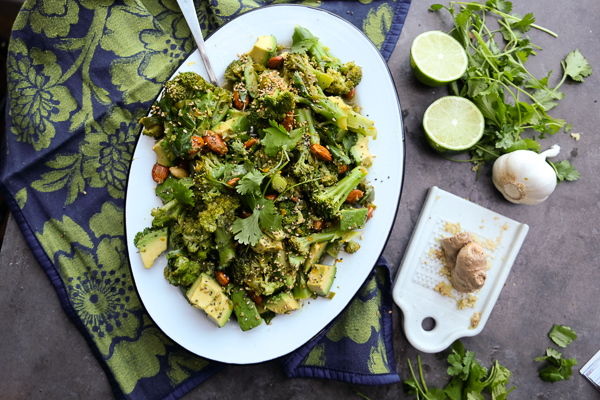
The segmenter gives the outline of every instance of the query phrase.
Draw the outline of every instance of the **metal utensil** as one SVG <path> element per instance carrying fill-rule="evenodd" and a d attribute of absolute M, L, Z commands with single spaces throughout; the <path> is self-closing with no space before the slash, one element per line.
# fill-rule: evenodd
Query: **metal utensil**
<path fill-rule="evenodd" d="M 193 0 L 177 0 L 179 6 L 188 25 L 196 43 L 199 52 L 208 74 L 210 82 L 215 85 L 218 85 L 216 77 L 212 69 L 205 47 L 202 33 L 197 16 Z"/>

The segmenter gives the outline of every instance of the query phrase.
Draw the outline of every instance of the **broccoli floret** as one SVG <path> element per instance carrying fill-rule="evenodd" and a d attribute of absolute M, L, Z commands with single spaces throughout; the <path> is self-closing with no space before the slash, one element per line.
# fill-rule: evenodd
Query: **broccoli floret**
<path fill-rule="evenodd" d="M 326 187 L 334 185 L 338 182 L 338 178 L 337 171 L 332 171 L 328 165 L 322 162 L 319 167 L 319 172 L 320 176 L 319 183 L 323 184 Z M 330 164 L 333 168 L 336 165 Z"/>
<path fill-rule="evenodd" d="M 346 243 L 345 250 L 347 253 L 352 254 L 356 252 L 361 248 L 360 244 L 353 240 L 351 240 Z"/>
<path fill-rule="evenodd" d="M 333 78 L 331 84 L 323 90 L 329 95 L 344 96 L 348 94 L 362 79 L 362 69 L 353 62 L 349 62 L 341 66 L 339 71 L 335 70 L 331 68 L 326 71 Z"/>
<path fill-rule="evenodd" d="M 172 285 L 177 286 L 188 287 L 192 285 L 201 272 L 202 272 L 206 269 L 206 265 L 202 265 L 200 262 L 191 260 L 184 251 L 177 250 L 170 252 L 167 256 L 167 265 L 164 270 L 164 276 Z"/>
<path fill-rule="evenodd" d="M 154 116 L 148 116 L 140 119 L 140 123 L 142 124 L 144 128 L 142 132 L 144 135 L 156 138 L 158 139 L 164 135 L 164 127 L 162 121 L 158 117 Z"/>
<path fill-rule="evenodd" d="M 187 210 L 186 206 L 180 203 L 175 199 L 173 199 L 159 208 L 155 208 L 151 211 L 151 215 L 154 217 L 152 223 L 153 227 L 162 227 L 170 225 L 175 222 L 178 222 L 183 220 L 187 214 Z"/>
<path fill-rule="evenodd" d="M 231 263 L 231 274 L 235 283 L 243 287 L 250 288 L 255 294 L 269 296 L 285 286 L 283 276 L 285 271 L 280 267 L 276 261 L 277 253 L 269 253 L 259 254 L 248 249 L 246 252 L 238 253 Z"/>
<path fill-rule="evenodd" d="M 319 214 L 324 216 L 328 219 L 333 219 L 338 217 L 340 208 L 347 198 L 349 194 L 367 175 L 367 170 L 360 166 L 355 168 L 345 177 L 336 184 L 336 185 L 328 187 L 315 193 L 311 198 L 312 202 L 318 210 Z"/>
<path fill-rule="evenodd" d="M 241 82 L 244 77 L 244 71 L 247 60 L 238 59 L 231 62 L 226 69 L 224 74 L 224 78 L 232 82 Z"/>
<path fill-rule="evenodd" d="M 294 235 L 298 235 L 303 236 L 309 234 L 308 220 L 308 216 L 305 209 L 304 210 L 300 208 L 299 203 L 289 200 L 283 201 L 277 203 L 279 211 L 282 215 L 282 230 L 287 237 Z"/>
<path fill-rule="evenodd" d="M 220 179 L 222 178 L 225 171 L 225 165 L 216 154 L 209 152 L 210 153 L 203 154 L 195 163 L 191 170 L 193 179 L 195 184 L 195 189 L 198 190 L 197 196 L 199 196 L 203 199 L 205 203 L 210 203 L 217 197 L 226 190 L 225 184 Z"/>
<path fill-rule="evenodd" d="M 287 114 L 294 111 L 296 104 L 295 97 L 296 96 L 287 90 L 283 91 L 276 89 L 271 93 L 262 95 L 258 100 L 259 104 L 259 109 L 263 109 L 263 114 L 262 118 L 279 122 L 283 121 Z"/>
<path fill-rule="evenodd" d="M 171 236 L 178 239 L 181 244 L 179 247 L 183 246 L 191 253 L 202 259 L 206 259 L 207 255 L 214 246 L 213 237 L 212 233 L 203 229 L 200 223 L 196 219 L 188 218 L 171 227 Z"/>
<path fill-rule="evenodd" d="M 311 234 L 307 236 L 303 236 L 291 237 L 288 241 L 288 245 L 293 252 L 303 255 L 308 255 L 312 244 L 318 243 L 331 242 L 338 240 L 342 240 L 350 233 L 346 230 L 343 230 L 338 227 L 334 227 L 320 232 Z"/>
<path fill-rule="evenodd" d="M 303 182 L 311 180 L 315 178 L 315 175 L 318 170 L 315 166 L 315 161 L 313 156 L 308 146 L 303 146 L 300 151 L 298 158 L 293 166 L 292 172 L 300 182 Z"/>
<path fill-rule="evenodd" d="M 199 225 L 205 230 L 212 233 L 216 231 L 218 227 L 225 227 L 233 222 L 236 217 L 236 211 L 240 205 L 240 201 L 236 196 L 227 194 L 221 194 L 213 199 L 212 201 L 206 204 L 206 208 L 198 214 L 197 220 Z"/>
<path fill-rule="evenodd" d="M 165 87 L 163 97 L 169 98 L 175 103 L 185 100 L 193 99 L 199 97 L 200 93 L 215 90 L 214 86 L 199 75 L 194 72 L 182 72 L 174 79 L 165 83 Z"/>
<path fill-rule="evenodd" d="M 362 78 L 362 68 L 351 61 L 340 66 L 339 70 L 345 77 L 347 81 L 348 85 L 352 85 L 352 88 L 356 86 L 361 82 Z"/>
<path fill-rule="evenodd" d="M 248 117 L 252 126 L 263 126 L 270 120 L 279 122 L 283 121 L 287 114 L 294 111 L 296 104 L 296 95 L 290 92 L 288 87 L 284 80 L 277 71 L 272 70 L 268 70 L 259 76 L 259 88 L 258 95 L 251 103 L 249 108 L 250 116 Z"/>

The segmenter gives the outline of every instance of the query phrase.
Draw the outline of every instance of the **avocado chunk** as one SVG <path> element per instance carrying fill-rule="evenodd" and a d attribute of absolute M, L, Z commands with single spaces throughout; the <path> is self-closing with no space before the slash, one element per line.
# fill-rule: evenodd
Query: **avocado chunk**
<path fill-rule="evenodd" d="M 265 308 L 278 314 L 288 313 L 289 311 L 298 310 L 300 307 L 299 303 L 288 293 L 282 292 L 266 300 L 265 304 Z"/>
<path fill-rule="evenodd" d="M 319 242 L 317 243 L 313 243 L 310 247 L 309 253 L 304 263 L 304 272 L 307 273 L 315 263 L 319 262 L 319 261 L 325 252 L 328 244 L 327 242 Z"/>
<path fill-rule="evenodd" d="M 166 227 L 156 230 L 146 230 L 137 234 L 133 244 L 139 249 L 143 264 L 146 269 L 150 268 L 154 262 L 163 252 L 167 250 L 168 244 L 168 228 Z"/>
<path fill-rule="evenodd" d="M 329 293 L 335 277 L 336 271 L 336 265 L 332 266 L 320 264 L 315 264 L 311 270 L 308 275 L 308 279 L 307 284 L 308 288 L 315 293 L 320 296 L 327 296 Z"/>
<path fill-rule="evenodd" d="M 156 154 L 156 162 L 160 165 L 167 167 L 170 167 L 175 165 L 175 160 L 170 160 L 169 156 L 162 145 L 163 140 L 165 139 L 161 139 L 153 145 L 152 149 Z"/>
<path fill-rule="evenodd" d="M 355 161 L 364 167 L 368 168 L 372 166 L 373 160 L 372 156 L 368 149 L 368 143 L 369 137 L 359 134 L 356 144 L 351 148 L 350 152 Z"/>
<path fill-rule="evenodd" d="M 268 60 L 275 55 L 277 48 L 277 40 L 275 36 L 270 35 L 268 36 L 260 36 L 257 40 L 250 52 L 248 54 L 252 59 L 256 63 L 265 66 Z"/>
<path fill-rule="evenodd" d="M 259 254 L 270 253 L 274 253 L 278 252 L 283 249 L 283 242 L 280 240 L 275 240 L 264 234 L 259 240 L 256 245 L 253 246 L 253 250 Z"/>
<path fill-rule="evenodd" d="M 223 291 L 222 286 L 214 279 L 205 273 L 201 273 L 197 279 L 187 292 L 187 297 L 190 303 L 195 307 L 204 310 L 209 317 L 220 327 L 224 326 L 230 317 L 233 310 L 233 306 L 231 301 Z"/>
<path fill-rule="evenodd" d="M 250 125 L 246 116 L 242 115 L 224 121 L 215 127 L 210 129 L 226 140 L 235 137 L 239 133 L 246 132 L 250 130 Z"/>
<path fill-rule="evenodd" d="M 344 113 L 347 113 L 350 109 L 349 105 L 345 103 L 343 99 L 341 97 L 337 96 L 328 96 L 328 99 L 333 102 L 337 104 Z"/>
<path fill-rule="evenodd" d="M 352 230 L 359 229 L 363 228 L 366 222 L 368 213 L 368 208 L 354 208 L 352 209 L 347 209 L 341 210 L 340 215 L 340 230 Z"/>
<path fill-rule="evenodd" d="M 296 299 L 306 299 L 310 298 L 314 295 L 312 291 L 308 288 L 307 283 L 307 278 L 305 274 L 299 271 L 295 285 L 292 291 L 293 297 Z"/>
<path fill-rule="evenodd" d="M 239 326 L 244 332 L 262 324 L 263 320 L 260 315 L 256 305 L 249 297 L 244 289 L 240 287 L 235 287 L 232 292 L 233 309 L 236 315 Z"/>

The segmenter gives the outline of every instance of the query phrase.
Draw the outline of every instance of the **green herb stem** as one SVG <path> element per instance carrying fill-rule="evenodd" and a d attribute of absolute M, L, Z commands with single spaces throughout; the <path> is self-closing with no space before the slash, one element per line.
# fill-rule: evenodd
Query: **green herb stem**
<path fill-rule="evenodd" d="M 505 13 L 498 10 L 492 7 L 487 6 L 482 4 L 472 2 L 466 3 L 468 2 L 451 2 L 451 4 L 455 4 L 463 6 L 473 6 L 478 7 L 484 10 L 486 10 L 503 17 L 507 19 L 511 19 L 515 21 L 520 21 L 523 19 Z M 558 37 L 558 35 L 552 31 L 536 24 L 531 24 L 531 27 L 535 28 L 548 34 L 554 37 Z"/>

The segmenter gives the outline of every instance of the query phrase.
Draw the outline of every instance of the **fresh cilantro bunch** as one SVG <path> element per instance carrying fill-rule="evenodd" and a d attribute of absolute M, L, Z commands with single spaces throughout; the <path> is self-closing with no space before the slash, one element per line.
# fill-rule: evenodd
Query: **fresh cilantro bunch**
<path fill-rule="evenodd" d="M 567 359 L 563 358 L 561 353 L 552 347 L 548 347 L 545 356 L 534 358 L 538 362 L 547 362 L 547 365 L 539 371 L 539 376 L 543 381 L 552 383 L 563 380 L 569 380 L 572 373 L 572 366 L 579 364 L 575 358 Z M 560 347 L 564 348 L 577 338 L 577 334 L 568 326 L 564 326 L 554 325 L 548 336 L 555 343 Z"/>
<path fill-rule="evenodd" d="M 478 363 L 472 351 L 465 351 L 463 344 L 457 340 L 451 347 L 452 351 L 449 355 L 447 360 L 449 365 L 447 372 L 451 379 L 444 389 L 436 388 L 428 388 L 424 380 L 420 357 L 417 359 L 420 382 L 416 377 L 409 359 L 408 363 L 412 378 L 404 381 L 409 393 L 417 395 L 417 399 L 438 400 L 448 399 L 453 400 L 484 400 L 483 391 L 490 393 L 492 400 L 504 400 L 515 387 L 507 389 L 507 384 L 512 373 L 496 361 L 490 371 Z"/>
<path fill-rule="evenodd" d="M 542 78 L 536 78 L 525 66 L 528 58 L 541 48 L 533 44 L 527 33 L 534 28 L 556 37 L 555 33 L 534 23 L 535 19 L 532 13 L 521 16 L 512 13 L 512 3 L 504 0 L 489 0 L 484 3 L 452 1 L 448 7 L 436 3 L 429 8 L 433 11 L 446 9 L 453 17 L 455 25 L 450 34 L 460 42 L 467 51 L 468 63 L 467 71 L 460 80 L 451 84 L 449 88 L 451 94 L 467 98 L 474 102 L 483 113 L 486 123 L 483 137 L 471 150 L 471 161 L 475 163 L 478 173 L 484 163 L 495 160 L 504 153 L 526 149 L 539 152 L 541 145 L 537 140 L 556 133 L 562 128 L 570 129 L 570 125 L 563 120 L 549 115 L 548 111 L 555 107 L 565 94 L 558 90 L 568 77 L 577 82 L 581 82 L 593 72 L 590 65 L 578 50 L 574 50 L 561 62 L 564 76 L 556 86 L 550 85 L 549 80 L 552 71 Z M 557 174 L 558 181 L 578 179 L 579 174 L 566 159 L 559 163 L 551 163 Z M 491 15 L 496 17 L 499 29 L 492 30 L 487 23 Z"/>

